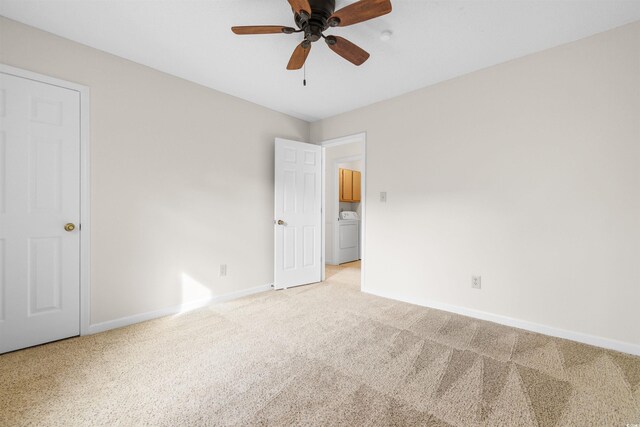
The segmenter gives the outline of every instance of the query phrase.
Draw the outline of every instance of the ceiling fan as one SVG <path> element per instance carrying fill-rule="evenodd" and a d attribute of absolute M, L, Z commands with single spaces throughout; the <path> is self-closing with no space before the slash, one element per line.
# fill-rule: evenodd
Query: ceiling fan
<path fill-rule="evenodd" d="M 330 27 L 344 27 L 372 19 L 390 13 L 392 9 L 390 0 L 360 0 L 335 12 L 335 0 L 288 0 L 293 10 L 295 23 L 298 29 L 285 26 L 238 26 L 232 27 L 232 31 L 239 35 L 272 34 L 285 33 L 283 34 L 304 33 L 304 39 L 295 49 L 286 69 L 295 70 L 302 68 L 310 52 L 312 44 L 322 38 L 333 51 L 347 60 L 358 66 L 364 63 L 371 56 L 366 51 L 342 37 L 330 35 L 326 36 L 322 33 Z"/>

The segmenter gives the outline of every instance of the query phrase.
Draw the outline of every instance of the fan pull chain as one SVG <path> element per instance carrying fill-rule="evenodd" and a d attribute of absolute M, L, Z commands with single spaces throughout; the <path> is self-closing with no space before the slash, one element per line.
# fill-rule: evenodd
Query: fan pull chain
<path fill-rule="evenodd" d="M 304 76 L 303 79 L 303 86 L 305 86 L 305 88 L 307 83 L 306 80 L 306 64 L 305 62 L 303 69 Z"/>

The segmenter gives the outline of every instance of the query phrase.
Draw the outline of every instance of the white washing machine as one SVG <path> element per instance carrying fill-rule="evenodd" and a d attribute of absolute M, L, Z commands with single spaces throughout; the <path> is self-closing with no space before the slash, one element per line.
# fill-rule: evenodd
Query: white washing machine
<path fill-rule="evenodd" d="M 337 255 L 336 253 L 337 263 L 340 264 L 355 261 L 360 259 L 360 221 L 357 214 L 354 212 L 342 212 L 338 224 Z M 342 219 L 344 218 L 357 218 L 355 219 Z"/>

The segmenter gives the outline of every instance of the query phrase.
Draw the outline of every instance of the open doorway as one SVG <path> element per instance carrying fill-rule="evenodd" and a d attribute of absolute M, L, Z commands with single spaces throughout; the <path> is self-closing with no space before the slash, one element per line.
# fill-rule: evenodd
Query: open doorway
<path fill-rule="evenodd" d="M 366 206 L 366 138 L 365 133 L 322 142 L 324 177 L 323 218 L 324 230 L 323 243 L 324 265 L 323 280 L 339 279 L 342 283 L 347 282 L 360 290 L 364 281 Z"/>

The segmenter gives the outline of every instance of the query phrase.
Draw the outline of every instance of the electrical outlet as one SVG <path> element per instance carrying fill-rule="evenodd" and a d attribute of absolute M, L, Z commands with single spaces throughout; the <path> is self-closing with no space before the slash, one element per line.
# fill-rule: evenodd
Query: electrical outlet
<path fill-rule="evenodd" d="M 386 203 L 387 201 L 387 192 L 380 192 L 380 202 L 382 203 Z"/>
<path fill-rule="evenodd" d="M 471 285 L 473 289 L 481 289 L 481 276 L 472 276 L 472 283 Z"/>
<path fill-rule="evenodd" d="M 219 276 L 222 277 L 226 277 L 227 275 L 227 266 L 226 264 L 222 264 L 220 265 Z"/>

